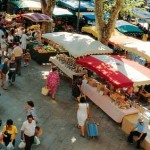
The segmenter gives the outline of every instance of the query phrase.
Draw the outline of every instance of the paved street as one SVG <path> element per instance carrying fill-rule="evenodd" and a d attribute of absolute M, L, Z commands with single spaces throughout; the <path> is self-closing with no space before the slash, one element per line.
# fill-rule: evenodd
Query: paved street
<path fill-rule="evenodd" d="M 44 85 L 44 80 L 42 79 L 42 75 L 43 71 L 49 71 L 49 66 L 41 66 L 32 61 L 29 67 L 22 67 L 22 76 L 17 76 L 16 81 L 14 85 L 9 86 L 7 91 L 5 91 L 0 88 L 0 93 L 2 94 L 0 97 L 0 117 L 3 121 L 3 126 L 6 120 L 10 118 L 14 120 L 14 124 L 18 127 L 19 134 L 17 138 L 16 147 L 15 149 L 17 150 L 20 139 L 20 128 L 22 124 L 26 117 L 24 110 L 24 106 L 26 105 L 26 101 L 30 99 L 34 101 L 36 110 L 37 110 L 39 120 L 39 124 L 43 130 L 43 134 L 41 137 L 41 145 L 37 146 L 33 146 L 33 150 L 135 150 L 135 144 L 131 145 L 126 142 L 127 137 L 120 128 L 121 127 L 117 124 L 110 118 L 100 109 L 90 102 L 91 113 L 93 120 L 99 123 L 99 139 L 90 139 L 80 137 L 79 129 L 77 129 L 75 125 L 77 124 L 76 115 L 76 111 L 75 107 L 78 103 L 72 100 L 71 91 L 71 86 L 69 78 L 61 78 L 61 84 L 59 88 L 56 102 L 51 100 L 49 96 L 41 96 L 41 89 Z"/>

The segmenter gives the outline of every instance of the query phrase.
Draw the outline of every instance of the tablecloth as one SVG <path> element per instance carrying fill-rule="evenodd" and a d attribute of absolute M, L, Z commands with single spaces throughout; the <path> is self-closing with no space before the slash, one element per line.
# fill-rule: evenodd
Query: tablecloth
<path fill-rule="evenodd" d="M 98 106 L 108 115 L 115 121 L 118 123 L 121 123 L 124 117 L 124 116 L 132 114 L 135 114 L 139 112 L 139 110 L 133 107 L 132 107 L 128 109 L 121 109 L 116 106 L 111 102 L 111 98 L 109 96 L 105 95 L 101 95 L 100 92 L 98 92 L 96 87 L 93 87 L 88 84 L 87 85 L 87 80 L 83 80 L 82 86 L 82 90 L 85 95 L 90 98 L 91 102 L 92 101 Z"/>

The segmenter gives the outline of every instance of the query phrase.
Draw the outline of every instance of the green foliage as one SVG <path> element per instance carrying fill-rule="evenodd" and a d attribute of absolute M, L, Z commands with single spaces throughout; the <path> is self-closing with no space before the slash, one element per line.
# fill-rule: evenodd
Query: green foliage
<path fill-rule="evenodd" d="M 133 16 L 132 10 L 136 7 L 142 7 L 144 3 L 144 0 L 124 0 L 124 5 L 121 11 L 120 12 L 120 16 L 124 18 L 124 19 L 128 16 Z"/>

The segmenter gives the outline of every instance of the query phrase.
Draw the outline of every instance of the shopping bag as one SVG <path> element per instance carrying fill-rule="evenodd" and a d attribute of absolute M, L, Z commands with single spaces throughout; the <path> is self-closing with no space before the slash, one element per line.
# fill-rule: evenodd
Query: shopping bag
<path fill-rule="evenodd" d="M 34 143 L 35 145 L 39 145 L 40 143 L 40 141 L 38 137 L 36 135 L 34 138 Z"/>
<path fill-rule="evenodd" d="M 14 148 L 13 144 L 12 143 L 11 141 L 7 146 L 7 150 L 13 150 Z"/>
<path fill-rule="evenodd" d="M 46 86 L 42 88 L 42 93 L 41 91 L 42 95 L 46 96 L 47 94 L 48 96 L 49 90 Z"/>
<path fill-rule="evenodd" d="M 17 146 L 21 149 L 25 148 L 26 144 L 24 141 L 21 141 L 19 145 Z"/>

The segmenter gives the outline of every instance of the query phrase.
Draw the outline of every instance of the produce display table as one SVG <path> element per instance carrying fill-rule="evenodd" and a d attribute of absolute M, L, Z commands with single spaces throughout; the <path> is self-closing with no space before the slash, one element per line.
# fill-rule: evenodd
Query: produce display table
<path fill-rule="evenodd" d="M 55 58 L 57 57 L 50 57 L 49 60 L 51 62 L 55 65 L 63 72 L 69 77 L 72 79 L 73 79 L 73 76 L 80 76 L 84 73 L 77 73 L 71 70 L 64 65 L 66 64 L 62 64 L 58 59 Z"/>
<path fill-rule="evenodd" d="M 55 51 L 44 53 L 39 53 L 38 51 L 34 50 L 34 47 L 39 45 L 42 43 L 34 42 L 30 42 L 29 46 L 31 58 L 36 61 L 36 62 L 40 64 L 44 63 L 48 63 L 49 62 L 49 58 L 50 56 L 54 56 L 58 53 Z"/>
<path fill-rule="evenodd" d="M 105 95 L 101 95 L 100 92 L 98 92 L 96 87 L 93 87 L 88 84 L 87 85 L 87 80 L 83 80 L 82 85 L 82 90 L 85 95 L 90 98 L 91 102 L 92 101 L 98 106 L 108 115 L 116 122 L 119 123 L 121 123 L 123 119 L 126 115 L 135 114 L 139 112 L 139 110 L 133 107 L 132 107 L 128 109 L 121 109 L 119 108 L 111 102 L 111 98 L 109 96 Z"/>
<path fill-rule="evenodd" d="M 127 134 L 129 134 L 131 131 L 135 126 L 135 124 L 136 124 L 139 117 L 139 115 L 137 114 L 132 114 L 134 115 L 125 116 L 123 119 L 122 126 L 122 130 Z M 146 150 L 150 150 L 150 124 L 148 127 L 148 133 L 145 139 L 141 144 L 142 147 Z M 148 123 L 148 119 L 144 118 L 144 119 L 146 123 L 147 125 Z"/>

